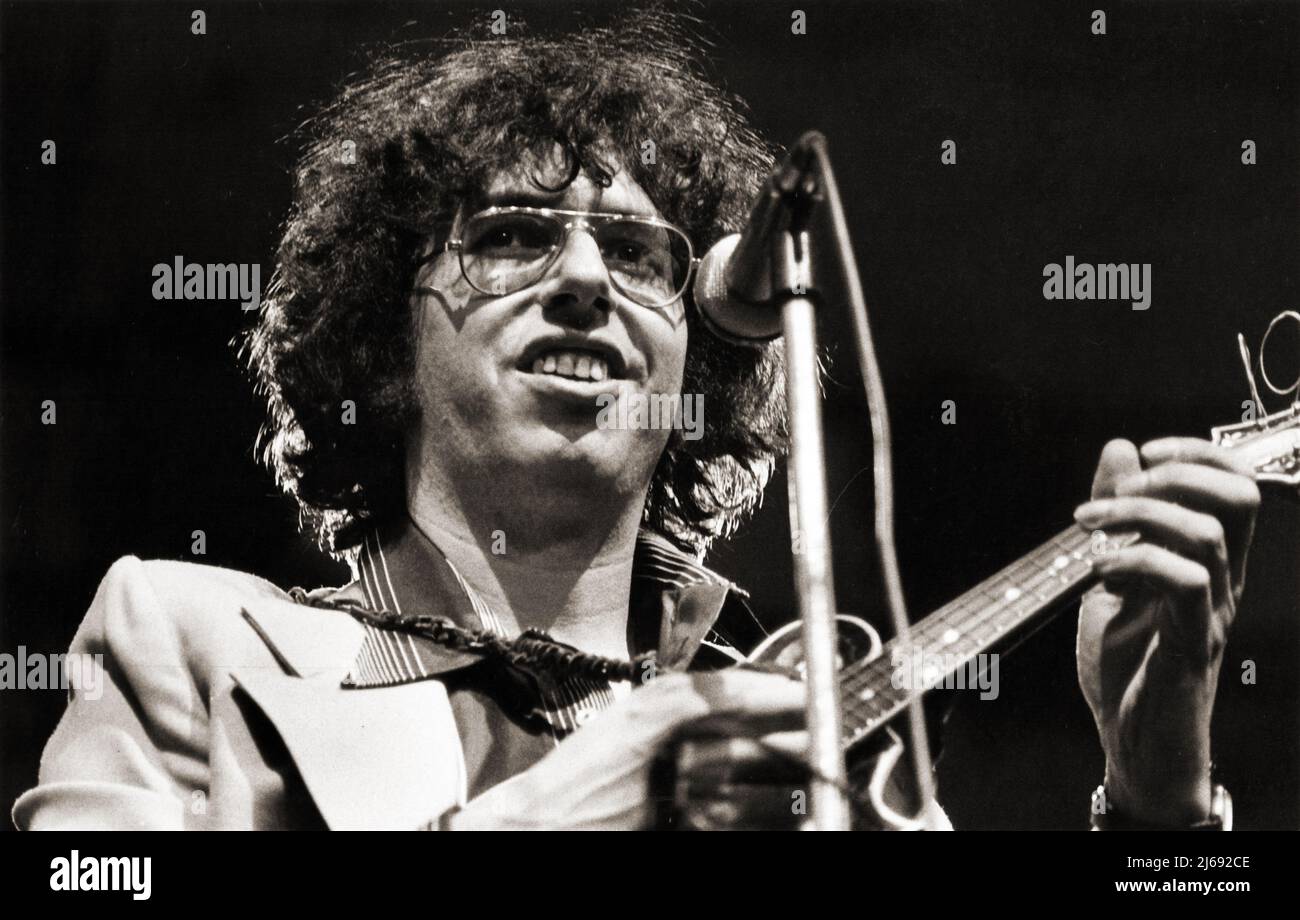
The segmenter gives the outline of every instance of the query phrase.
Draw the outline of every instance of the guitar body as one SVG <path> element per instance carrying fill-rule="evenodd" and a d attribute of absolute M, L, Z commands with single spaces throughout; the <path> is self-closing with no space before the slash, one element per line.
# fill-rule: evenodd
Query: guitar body
<path fill-rule="evenodd" d="M 747 742 L 726 738 L 695 737 L 681 740 L 669 755 L 670 764 L 662 777 L 670 789 L 666 808 L 661 808 L 659 825 L 664 829 L 707 830 L 734 828 L 797 829 L 806 816 L 806 808 L 796 807 L 806 800 L 807 770 L 801 762 L 750 750 Z M 909 817 L 919 811 L 904 742 L 892 727 L 886 724 L 846 747 L 846 767 L 854 799 L 854 830 L 920 830 L 920 822 Z M 803 671 L 802 622 L 793 621 L 767 637 L 746 659 L 746 666 L 797 672 Z M 843 615 L 836 617 L 839 648 L 837 665 L 873 661 L 884 652 L 877 630 L 861 619 Z"/>
<path fill-rule="evenodd" d="M 891 830 L 919 830 L 923 823 L 909 816 L 919 813 L 919 804 L 910 770 L 904 741 L 891 725 L 885 725 L 846 747 L 846 769 L 857 803 L 854 815 L 854 829 Z M 836 618 L 838 647 L 837 668 L 841 670 L 847 664 L 872 662 L 885 653 L 879 633 L 865 620 L 840 614 Z M 771 666 L 803 672 L 802 622 L 796 619 L 772 634 L 750 653 L 747 662 L 758 667 Z"/>

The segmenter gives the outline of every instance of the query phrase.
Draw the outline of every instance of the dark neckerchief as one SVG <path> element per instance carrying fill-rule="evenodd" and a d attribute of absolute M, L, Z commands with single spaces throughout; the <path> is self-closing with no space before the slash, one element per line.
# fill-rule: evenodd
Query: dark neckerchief
<path fill-rule="evenodd" d="M 497 667 L 485 672 L 485 650 L 434 639 L 427 628 L 431 623 L 444 622 L 452 632 L 473 632 L 510 641 L 496 614 L 431 540 L 409 519 L 385 535 L 375 531 L 367 535 L 353 564 L 355 580 L 344 588 L 295 593 L 301 601 L 346 610 L 365 626 L 363 643 L 343 685 L 355 689 L 386 687 L 435 678 L 452 687 L 488 676 L 505 705 L 524 721 L 543 720 L 556 732 L 567 733 L 615 701 L 608 681 L 590 671 L 561 678 L 530 668 Z M 740 658 L 733 645 L 754 619 L 739 588 L 661 536 L 643 529 L 637 539 L 628 623 L 630 648 L 649 678 L 653 671 L 722 666 Z M 726 629 L 719 620 L 734 622 L 740 629 Z M 412 628 L 418 620 L 426 629 Z"/>

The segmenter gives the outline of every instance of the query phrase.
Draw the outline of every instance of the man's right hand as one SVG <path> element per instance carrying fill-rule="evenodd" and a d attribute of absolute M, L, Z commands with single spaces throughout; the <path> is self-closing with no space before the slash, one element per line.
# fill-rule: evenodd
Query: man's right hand
<path fill-rule="evenodd" d="M 804 727 L 805 685 L 778 674 L 734 669 L 716 672 L 662 675 L 590 720 L 534 766 L 480 795 L 450 818 L 451 829 L 646 829 L 652 816 L 649 788 L 651 766 L 664 744 L 684 729 L 715 729 L 722 733 L 754 737 Z"/>

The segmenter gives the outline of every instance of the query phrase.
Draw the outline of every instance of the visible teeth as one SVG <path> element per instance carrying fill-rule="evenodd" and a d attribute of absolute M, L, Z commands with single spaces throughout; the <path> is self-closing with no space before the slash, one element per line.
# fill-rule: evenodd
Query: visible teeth
<path fill-rule="evenodd" d="M 603 381 L 609 377 L 609 364 L 605 358 L 586 351 L 558 349 L 533 359 L 532 372 L 539 374 L 554 374 L 580 380 Z"/>

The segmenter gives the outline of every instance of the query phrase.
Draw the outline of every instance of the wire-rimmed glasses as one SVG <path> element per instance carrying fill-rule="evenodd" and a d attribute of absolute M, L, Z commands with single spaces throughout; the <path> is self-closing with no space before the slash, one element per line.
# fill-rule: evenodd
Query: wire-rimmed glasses
<path fill-rule="evenodd" d="M 659 218 L 626 214 L 574 211 L 535 207 L 504 206 L 484 209 L 465 220 L 459 236 L 444 243 L 444 250 L 457 252 L 462 274 L 475 290 L 493 296 L 504 296 L 524 289 L 541 280 L 563 251 L 570 231 L 578 226 L 594 238 L 614 287 L 636 304 L 658 310 L 676 302 L 686 290 L 696 260 L 689 237 L 680 229 Z"/>

